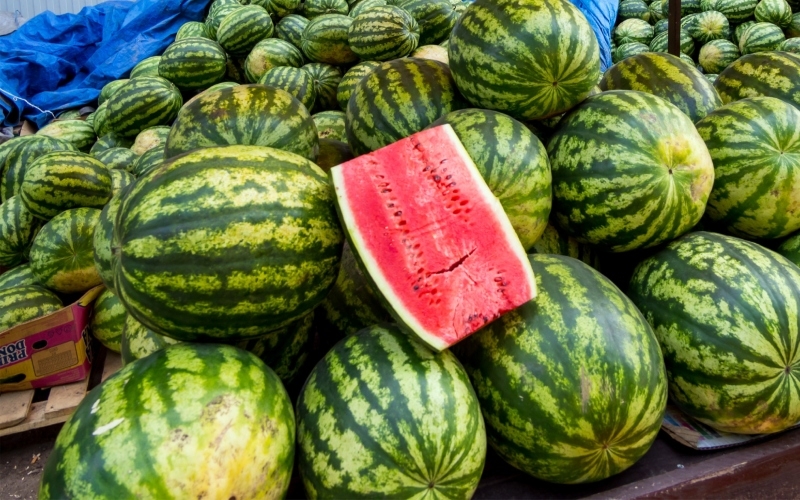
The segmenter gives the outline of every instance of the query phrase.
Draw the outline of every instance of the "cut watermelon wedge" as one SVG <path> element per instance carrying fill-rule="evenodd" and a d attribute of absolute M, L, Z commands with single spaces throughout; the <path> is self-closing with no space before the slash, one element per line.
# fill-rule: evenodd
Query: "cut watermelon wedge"
<path fill-rule="evenodd" d="M 500 316 L 536 297 L 534 275 L 524 249 L 501 206 L 488 187 L 449 124 L 418 133 L 391 145 L 332 168 L 330 173 L 336 192 L 337 206 L 349 240 L 367 277 L 381 295 L 390 312 L 402 327 L 410 331 L 435 350 L 446 349 Z"/>

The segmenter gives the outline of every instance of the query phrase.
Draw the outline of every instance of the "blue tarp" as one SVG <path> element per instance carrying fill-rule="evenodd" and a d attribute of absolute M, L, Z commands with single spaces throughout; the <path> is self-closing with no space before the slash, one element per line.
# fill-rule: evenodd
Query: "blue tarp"
<path fill-rule="evenodd" d="M 581 10 L 587 18 L 595 33 L 599 42 L 601 59 L 601 70 L 604 71 L 609 68 L 612 64 L 611 50 L 610 45 L 612 32 L 617 18 L 619 4 L 618 0 L 571 0 L 571 2 Z"/>
<path fill-rule="evenodd" d="M 54 118 L 53 113 L 92 104 L 97 98 L 102 87 L 112 80 L 125 77 L 136 63 L 149 56 L 160 55 L 173 40 L 178 29 L 185 21 L 202 21 L 210 0 L 146 0 L 130 1 L 114 0 L 83 9 L 79 14 L 54 15 L 48 11 L 29 20 L 13 33 L 0 39 L 0 92 L 5 99 L 0 98 L 0 122 L 8 126 L 17 125 L 23 118 L 33 121 L 40 127 Z"/>

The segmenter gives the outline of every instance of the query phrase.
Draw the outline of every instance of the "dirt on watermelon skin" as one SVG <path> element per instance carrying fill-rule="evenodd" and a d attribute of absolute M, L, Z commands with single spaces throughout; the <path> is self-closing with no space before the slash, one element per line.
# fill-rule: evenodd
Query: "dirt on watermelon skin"
<path fill-rule="evenodd" d="M 351 247 L 364 274 L 398 324 L 435 350 L 446 349 L 502 315 L 534 298 L 536 288 L 532 269 L 522 246 L 499 202 L 493 195 L 450 125 L 445 125 L 418 133 L 374 152 L 333 168 L 330 173 L 336 192 L 337 207 Z"/>

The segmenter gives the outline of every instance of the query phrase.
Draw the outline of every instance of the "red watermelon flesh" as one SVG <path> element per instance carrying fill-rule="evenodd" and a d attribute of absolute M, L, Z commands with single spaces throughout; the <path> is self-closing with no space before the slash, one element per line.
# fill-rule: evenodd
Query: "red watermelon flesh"
<path fill-rule="evenodd" d="M 526 253 L 501 206 L 488 187 L 450 125 L 443 125 L 414 135 L 333 168 L 330 173 L 336 193 L 336 202 L 350 242 L 364 271 L 398 323 L 436 350 L 446 349 L 500 316 L 535 297 L 535 279 Z"/>

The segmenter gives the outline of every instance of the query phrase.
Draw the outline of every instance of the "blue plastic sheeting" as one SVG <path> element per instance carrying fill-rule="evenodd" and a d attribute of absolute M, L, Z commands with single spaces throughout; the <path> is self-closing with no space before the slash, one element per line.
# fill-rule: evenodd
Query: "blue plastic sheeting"
<path fill-rule="evenodd" d="M 203 19 L 210 0 L 148 0 L 128 1 L 114 0 L 83 9 L 79 14 L 54 15 L 48 11 L 29 20 L 15 32 L 0 39 L 0 98 L 0 118 L 4 125 L 14 126 L 24 119 L 32 120 L 40 127 L 54 118 L 54 113 L 94 103 L 104 85 L 113 80 L 126 77 L 131 69 L 144 58 L 161 54 L 172 41 L 179 27 L 187 21 L 199 21 Z"/>
<path fill-rule="evenodd" d="M 601 63 L 601 70 L 605 71 L 612 65 L 611 46 L 611 37 L 617 16 L 619 4 L 618 0 L 571 0 L 571 2 L 583 12 L 595 33 L 600 47 Z"/>

